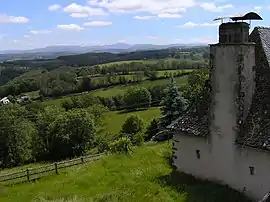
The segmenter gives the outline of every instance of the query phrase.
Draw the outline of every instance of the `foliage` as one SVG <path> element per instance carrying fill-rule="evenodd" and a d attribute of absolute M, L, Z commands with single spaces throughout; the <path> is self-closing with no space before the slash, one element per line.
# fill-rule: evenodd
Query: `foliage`
<path fill-rule="evenodd" d="M 51 136 L 52 141 L 48 143 L 49 145 L 51 157 L 58 160 L 59 159 L 67 158 L 78 156 L 85 154 L 86 150 L 93 144 L 95 131 L 95 127 L 92 115 L 83 109 L 74 109 L 63 113 L 57 116 L 56 120 L 49 125 L 49 129 Z"/>
<path fill-rule="evenodd" d="M 144 142 L 145 136 L 146 135 L 142 132 L 140 132 L 138 133 L 133 136 L 131 141 L 133 145 L 141 146 Z"/>
<path fill-rule="evenodd" d="M 0 107 L 0 111 L 1 117 L 6 117 L 0 119 L 0 149 L 1 147 L 0 154 L 0 167 L 8 167 L 17 166 L 29 162 L 33 160 L 32 149 L 33 143 L 33 139 L 36 135 L 37 131 L 33 123 L 24 118 L 20 117 L 20 113 L 23 113 L 23 109 L 21 110 L 17 110 L 18 105 L 9 105 Z"/>
<path fill-rule="evenodd" d="M 135 88 L 131 88 L 125 93 L 124 98 L 124 100 L 127 105 L 128 106 L 132 106 L 132 108 L 142 107 L 145 106 L 149 107 L 151 104 L 151 95 L 149 91 L 146 88 L 142 87 L 133 87 Z"/>
<path fill-rule="evenodd" d="M 145 141 L 150 141 L 152 137 L 156 135 L 159 131 L 159 128 L 158 119 L 153 119 L 150 124 L 149 124 L 147 128 L 145 137 Z"/>
<path fill-rule="evenodd" d="M 54 123 L 58 116 L 63 112 L 60 108 L 53 106 L 49 106 L 45 108 L 44 112 L 38 114 L 37 118 L 36 125 L 38 132 L 38 133 L 34 141 L 36 143 L 33 148 L 34 155 L 35 155 L 37 160 L 48 160 L 52 159 L 53 153 L 52 155 L 50 146 L 52 141 L 53 141 L 51 132 L 50 127 L 51 129 L 51 124 Z"/>
<path fill-rule="evenodd" d="M 43 104 L 38 102 L 32 102 L 34 103 L 27 104 L 25 107 L 26 111 L 25 109 L 25 116 L 30 120 L 35 122 L 38 116 L 38 114 L 44 112 L 45 108 Z"/>
<path fill-rule="evenodd" d="M 144 123 L 140 116 L 136 114 L 134 115 L 132 115 L 127 118 L 122 127 L 121 133 L 122 132 L 124 134 L 134 135 L 138 133 L 143 131 L 144 127 Z"/>
<path fill-rule="evenodd" d="M 130 139 L 127 137 L 122 137 L 117 140 L 116 140 L 112 143 L 111 143 L 109 147 L 110 147 L 110 151 L 113 153 L 119 153 L 117 152 L 123 153 L 127 153 L 129 152 L 132 145 Z"/>
<path fill-rule="evenodd" d="M 167 124 L 169 124 L 175 119 L 183 113 L 186 109 L 187 102 L 182 96 L 179 92 L 178 89 L 175 84 L 173 77 L 171 77 L 171 80 L 169 85 L 167 89 L 165 89 L 165 91 L 166 95 L 162 101 L 162 106 L 163 104 L 162 110 L 161 108 L 162 113 L 165 117 Z"/>
<path fill-rule="evenodd" d="M 201 69 L 199 70 L 193 71 L 188 77 L 188 82 L 186 85 L 182 87 L 183 95 L 185 98 L 189 100 L 190 104 L 191 104 L 197 101 L 205 85 L 206 80 L 209 78 L 209 74 L 208 69 Z"/>
<path fill-rule="evenodd" d="M 70 66 L 63 66 L 56 68 L 46 68 L 48 69 L 27 66 L 25 74 L 21 74 L 6 83 L 2 86 L 0 86 L 0 98 L 9 95 L 19 95 L 26 92 L 39 91 L 40 96 L 47 97 L 55 97 L 64 96 L 69 94 L 89 91 L 101 88 L 106 88 L 114 85 L 134 83 L 138 83 L 146 79 L 153 80 L 167 78 L 168 76 L 159 74 L 159 70 L 170 70 L 195 69 L 204 67 L 206 63 L 202 58 L 199 60 L 184 60 L 172 59 L 154 60 L 132 61 L 130 62 L 109 64 L 74 68 Z M 175 76 L 179 76 L 190 73 L 189 72 L 183 73 L 180 71 L 175 72 Z M 143 74 L 144 71 L 148 71 L 147 76 Z M 13 68 L 11 67 L 6 67 L 5 69 Z M 27 62 L 27 65 L 32 65 Z M 16 63 L 21 63 L 17 61 Z M 12 74 L 11 70 L 10 74 Z"/>

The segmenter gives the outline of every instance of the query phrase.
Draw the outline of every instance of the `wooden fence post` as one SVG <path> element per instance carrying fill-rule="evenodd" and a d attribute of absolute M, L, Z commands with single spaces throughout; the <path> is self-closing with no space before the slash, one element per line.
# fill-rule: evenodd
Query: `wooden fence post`
<path fill-rule="evenodd" d="M 30 181 L 29 169 L 26 169 L 27 175 L 27 179 L 29 183 Z"/>
<path fill-rule="evenodd" d="M 58 165 L 59 164 L 55 163 L 55 171 L 57 175 L 58 173 Z"/>
<path fill-rule="evenodd" d="M 81 162 L 83 165 L 84 161 L 84 158 L 82 156 L 81 158 Z"/>

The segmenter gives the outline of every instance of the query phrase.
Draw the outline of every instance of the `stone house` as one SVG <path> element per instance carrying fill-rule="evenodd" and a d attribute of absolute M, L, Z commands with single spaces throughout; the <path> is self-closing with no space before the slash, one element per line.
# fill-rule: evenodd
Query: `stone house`
<path fill-rule="evenodd" d="M 179 171 L 187 173 L 199 178 L 216 181 L 222 184 L 226 184 L 256 200 L 262 199 L 264 195 L 270 191 L 270 177 L 269 173 L 270 167 L 270 28 L 260 27 L 255 27 L 251 34 L 249 34 L 249 24 L 245 22 L 237 22 L 232 22 L 222 23 L 219 27 L 219 42 L 210 46 L 210 62 L 209 66 L 210 74 L 209 82 L 205 87 L 201 97 L 198 102 L 189 108 L 184 115 L 175 120 L 168 128 L 173 131 L 173 159 L 174 165 Z"/>

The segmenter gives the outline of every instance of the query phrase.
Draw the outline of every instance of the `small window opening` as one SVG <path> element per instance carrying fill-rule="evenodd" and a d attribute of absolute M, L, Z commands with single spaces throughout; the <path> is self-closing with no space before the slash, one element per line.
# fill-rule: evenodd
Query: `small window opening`
<path fill-rule="evenodd" d="M 200 159 L 200 150 L 196 150 L 196 153 L 197 159 Z"/>
<path fill-rule="evenodd" d="M 252 166 L 249 167 L 250 171 L 250 175 L 254 175 L 254 167 Z"/>

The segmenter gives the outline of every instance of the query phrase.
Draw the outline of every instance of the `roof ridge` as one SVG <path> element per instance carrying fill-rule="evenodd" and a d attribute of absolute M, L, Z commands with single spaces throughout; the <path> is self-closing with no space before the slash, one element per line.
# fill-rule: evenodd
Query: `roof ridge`
<path fill-rule="evenodd" d="M 270 27 L 262 26 L 257 26 L 254 28 L 261 29 L 270 29 Z"/>

